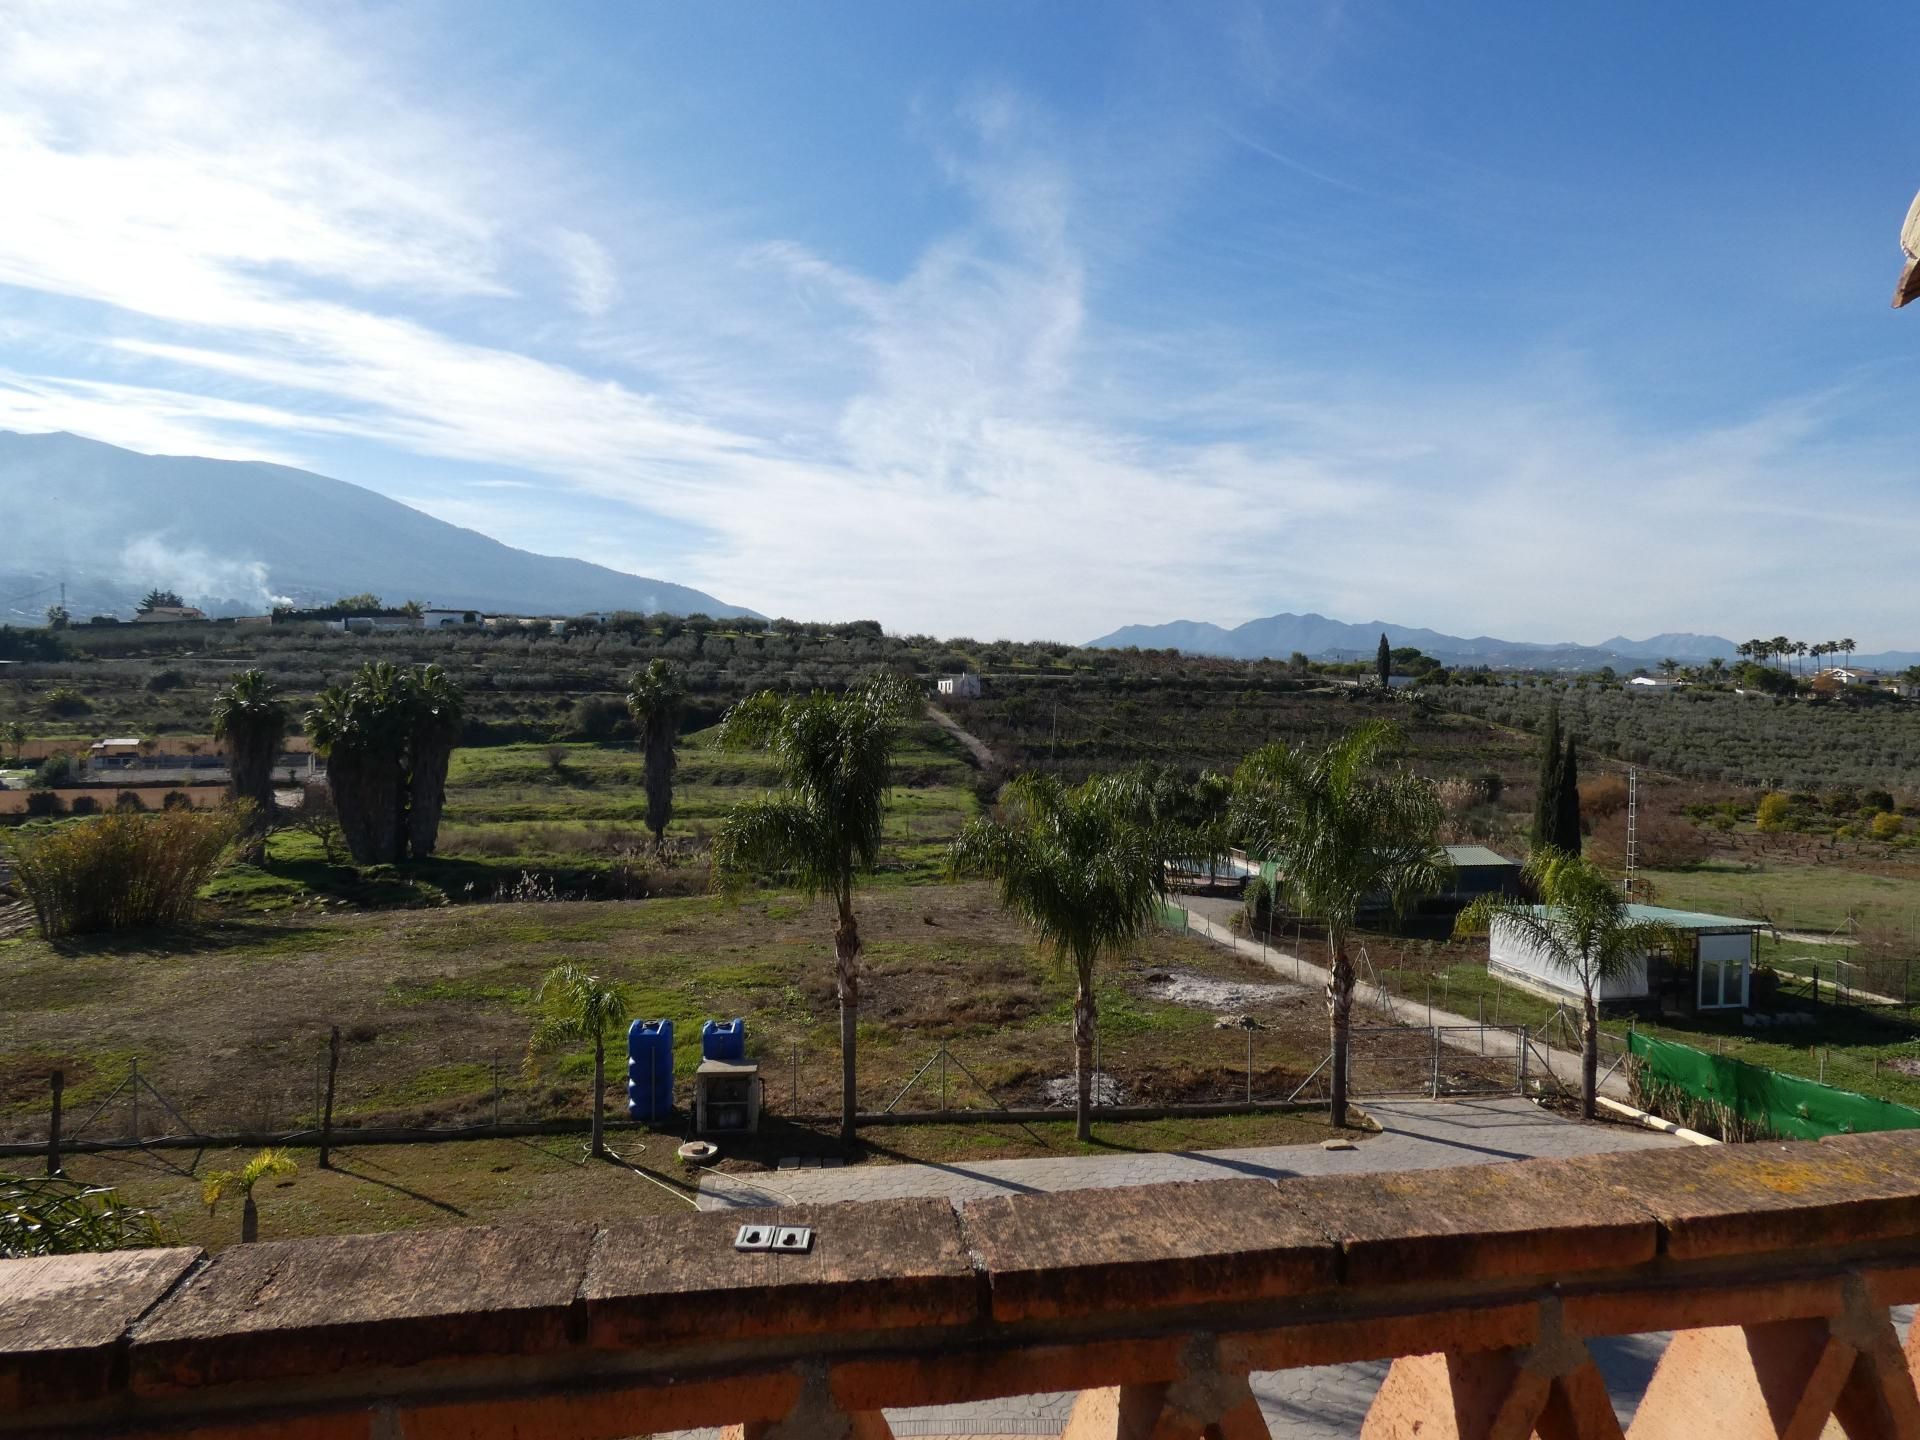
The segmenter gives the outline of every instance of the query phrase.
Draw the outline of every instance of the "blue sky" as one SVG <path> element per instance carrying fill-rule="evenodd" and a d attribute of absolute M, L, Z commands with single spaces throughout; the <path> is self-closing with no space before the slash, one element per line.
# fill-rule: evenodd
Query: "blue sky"
<path fill-rule="evenodd" d="M 284 460 L 358 482 L 513 543 L 691 584 L 771 614 L 881 620 L 894 630 L 1083 640 L 1123 623 L 1308 611 L 1545 641 L 1666 630 L 1853 635 L 1866 648 L 1912 644 L 1920 581 L 1908 560 L 1920 523 L 1920 315 L 1889 310 L 1899 224 L 1920 177 L 1909 55 L 1920 52 L 1920 8 L 1534 4 L 980 4 L 179 6 L 10 5 L 0 33 L 0 428 L 71 430 L 142 450 Z"/>

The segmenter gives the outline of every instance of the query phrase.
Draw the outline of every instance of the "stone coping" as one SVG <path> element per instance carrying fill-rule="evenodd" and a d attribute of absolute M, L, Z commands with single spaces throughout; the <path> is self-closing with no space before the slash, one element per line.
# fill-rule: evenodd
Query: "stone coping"
<path fill-rule="evenodd" d="M 956 1340 L 1121 1324 L 1178 1327 L 1198 1307 L 1353 1304 L 1418 1288 L 1581 1283 L 1745 1260 L 1744 1273 L 1789 1272 L 1842 1248 L 1874 1246 L 1920 1276 L 1920 1131 L 1806 1142 L 1638 1152 L 1418 1172 L 1280 1180 L 1241 1179 L 1001 1197 L 955 1206 L 937 1197 L 648 1217 L 595 1225 L 521 1225 L 340 1236 L 235 1246 L 210 1258 L 190 1248 L 0 1261 L 0 1418 L 46 1408 L 183 1395 L 236 1383 L 314 1381 L 464 1360 L 470 1367 L 649 1352 L 733 1356 L 772 1339 L 812 1351 L 948 1346 Z M 807 1254 L 735 1251 L 734 1232 L 745 1222 L 812 1227 Z"/>

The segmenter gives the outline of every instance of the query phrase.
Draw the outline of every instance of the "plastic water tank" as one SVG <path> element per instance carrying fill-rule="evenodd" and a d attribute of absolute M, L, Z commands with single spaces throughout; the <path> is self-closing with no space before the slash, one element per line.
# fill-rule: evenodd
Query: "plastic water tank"
<path fill-rule="evenodd" d="M 705 1022 L 702 1028 L 702 1059 L 739 1063 L 745 1060 L 746 1038 L 745 1022 L 742 1017 L 727 1022 L 713 1021 Z"/>
<path fill-rule="evenodd" d="M 646 1021 L 636 1020 L 630 1026 L 628 1035 L 627 1099 L 630 1118 L 645 1123 L 654 1123 L 666 1118 L 672 1112 L 674 1101 L 673 1022 L 669 1020 Z"/>

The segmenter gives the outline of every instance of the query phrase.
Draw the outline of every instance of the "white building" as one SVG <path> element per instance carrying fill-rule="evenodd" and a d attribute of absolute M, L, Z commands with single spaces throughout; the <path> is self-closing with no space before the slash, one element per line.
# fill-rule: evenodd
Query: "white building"
<path fill-rule="evenodd" d="M 937 681 L 937 691 L 943 697 L 962 699 L 980 698 L 982 691 L 981 681 L 977 675 L 968 673 L 940 677 Z"/>
<path fill-rule="evenodd" d="M 1686 938 L 1678 958 L 1661 949 L 1636 961 L 1624 975 L 1599 982 L 1595 997 L 1602 1002 L 1657 1002 L 1663 1011 L 1684 1013 L 1745 1008 L 1749 1002 L 1754 935 L 1759 923 L 1732 917 L 1632 904 L 1627 908 L 1633 920 L 1664 923 Z M 1488 968 L 1492 975 L 1557 1000 L 1582 998 L 1578 973 L 1558 964 L 1511 921 L 1495 920 L 1490 934 Z"/>
<path fill-rule="evenodd" d="M 434 629 L 455 628 L 480 625 L 484 618 L 480 612 L 468 610 L 427 609 L 422 612 L 418 622 L 421 628 Z"/>
<path fill-rule="evenodd" d="M 1631 677 L 1626 683 L 1625 687 L 1628 693 L 1643 694 L 1669 693 L 1682 687 L 1684 682 L 1669 677 L 1642 675 Z"/>

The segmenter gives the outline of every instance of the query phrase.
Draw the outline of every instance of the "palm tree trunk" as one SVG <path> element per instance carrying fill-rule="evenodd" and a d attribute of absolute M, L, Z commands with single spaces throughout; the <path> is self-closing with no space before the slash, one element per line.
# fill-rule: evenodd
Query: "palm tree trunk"
<path fill-rule="evenodd" d="M 249 1193 L 244 1196 L 241 1243 L 255 1242 L 258 1238 L 258 1213 L 256 1203 L 252 1195 Z"/>
<path fill-rule="evenodd" d="M 859 987 L 858 964 L 861 946 L 856 919 L 848 904 L 842 901 L 834 933 L 836 986 L 840 1005 L 842 1062 L 841 1139 L 842 1146 L 852 1148 L 856 1139 L 857 1079 L 857 1026 L 859 1010 Z"/>
<path fill-rule="evenodd" d="M 591 1130 L 591 1153 L 597 1158 L 604 1157 L 603 1118 L 605 1055 L 603 1038 L 596 1035 L 594 1053 L 594 1085 Z"/>
<path fill-rule="evenodd" d="M 1081 1142 L 1091 1141 L 1091 1114 L 1093 1079 L 1093 1054 L 1097 1023 L 1097 1015 L 1090 964 L 1080 968 L 1074 1010 L 1074 1039 L 1076 1055 L 1076 1136 Z"/>
<path fill-rule="evenodd" d="M 1582 1038 L 1582 1093 L 1581 1112 L 1584 1119 L 1591 1120 L 1595 1117 L 1598 1076 L 1599 1043 L 1598 1036 L 1597 1002 L 1590 989 L 1584 996 Z"/>
<path fill-rule="evenodd" d="M 1348 1124 L 1348 1076 L 1351 1015 L 1355 977 L 1343 938 L 1333 946 L 1327 992 L 1330 1024 L 1330 1122 L 1338 1128 Z"/>

